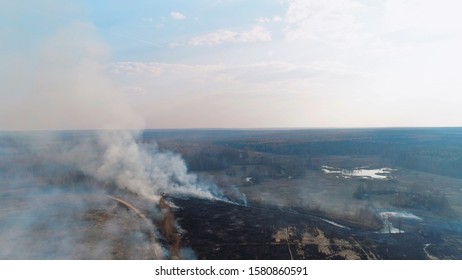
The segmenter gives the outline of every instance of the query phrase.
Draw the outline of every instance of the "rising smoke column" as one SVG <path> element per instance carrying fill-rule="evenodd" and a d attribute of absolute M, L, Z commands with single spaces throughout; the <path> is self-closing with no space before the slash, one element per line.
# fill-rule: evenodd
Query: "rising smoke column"
<path fill-rule="evenodd" d="M 78 213 L 84 215 L 89 208 L 109 200 L 105 198 L 96 203 L 78 202 L 78 196 L 47 191 L 48 182 L 74 168 L 102 183 L 113 183 L 118 187 L 154 201 L 154 208 L 159 202 L 161 193 L 195 196 L 211 199 L 223 199 L 221 192 L 214 186 L 200 184 L 194 174 L 188 173 L 184 162 L 179 155 L 167 152 L 160 152 L 155 145 L 141 145 L 138 140 L 144 125 L 143 118 L 128 106 L 123 92 L 117 88 L 107 75 L 105 66 L 110 60 L 108 51 L 98 37 L 97 30 L 90 24 L 82 22 L 71 22 L 62 28 L 54 29 L 35 42 L 33 47 L 14 50 L 14 44 L 1 48 L 2 64 L 0 68 L 0 89 L 3 101 L 0 107 L 0 125 L 2 129 L 21 130 L 37 130 L 98 129 L 97 133 L 87 136 L 82 140 L 66 142 L 57 134 L 32 134 L 25 137 L 10 137 L 11 141 L 25 149 L 17 153 L 33 159 L 34 163 L 22 163 L 27 179 L 23 179 L 25 173 L 3 181 L 1 188 L 13 188 L 22 205 L 27 205 L 38 199 L 36 207 L 43 209 L 39 217 L 34 215 L 34 207 L 18 211 L 17 204 L 11 202 L 5 211 L 14 212 L 0 218 L 6 226 L 0 235 L 1 248 L 11 248 L 2 252 L 1 258 L 73 258 L 71 247 L 78 246 L 86 232 L 75 230 L 71 232 L 64 227 L 59 229 L 59 236 L 69 236 L 51 250 L 47 247 L 37 247 L 37 254 L 16 255 L 24 249 L 20 246 L 36 228 L 44 229 L 43 237 L 57 232 L 56 221 L 74 225 L 73 218 Z M 11 34 L 21 34 L 24 30 L 14 29 L 0 32 L 1 41 L 9 43 L 16 40 Z M 45 204 L 58 195 L 62 198 L 67 197 L 71 211 L 61 212 L 63 204 L 54 202 Z M 153 245 L 156 259 L 166 256 L 155 239 Z M 30 2 L 29 10 L 43 10 L 42 6 Z M 17 189 L 25 189 L 27 195 L 18 195 Z M 50 219 L 58 214 L 63 214 L 62 219 Z M 52 239 L 45 239 L 41 242 L 52 243 Z M 82 229 L 86 224 L 78 224 Z M 108 229 L 109 234 L 115 229 Z"/>
<path fill-rule="evenodd" d="M 8 94 L 7 101 L 13 103 L 14 111 L 5 108 L 0 122 L 8 121 L 8 126 L 21 130 L 39 129 L 52 130 L 66 130 L 70 128 L 95 129 L 99 131 L 96 135 L 77 143 L 72 147 L 61 147 L 59 158 L 73 164 L 83 172 L 105 182 L 114 182 L 120 187 L 142 196 L 154 196 L 162 192 L 191 195 L 207 198 L 212 198 L 221 194 L 214 187 L 199 184 L 195 175 L 188 173 L 184 161 L 176 154 L 165 152 L 160 153 L 155 145 L 143 146 L 137 142 L 144 124 L 144 119 L 129 106 L 123 91 L 116 87 L 107 74 L 105 66 L 109 61 L 108 51 L 100 40 L 94 27 L 88 23 L 75 22 L 59 30 L 47 39 L 36 50 L 23 54 L 29 58 L 27 65 L 23 63 L 23 59 L 13 60 L 9 65 L 13 70 L 8 80 L 3 78 L 1 89 Z M 14 100 L 17 95 L 24 97 L 19 100 Z M 58 143 L 60 139 L 52 139 Z M 59 147 L 52 147 L 59 151 Z"/>
<path fill-rule="evenodd" d="M 114 183 L 119 187 L 142 196 L 158 201 L 161 193 L 199 197 L 209 199 L 227 200 L 216 186 L 203 184 L 197 181 L 197 176 L 188 172 L 185 162 L 179 155 L 168 152 L 160 152 L 155 144 L 143 145 L 138 143 L 134 132 L 126 130 L 111 130 L 98 132 L 95 138 L 79 144 L 71 149 L 66 158 L 80 170 L 102 182 Z"/>
<path fill-rule="evenodd" d="M 142 196 L 153 196 L 162 192 L 191 195 L 207 198 L 212 198 L 220 194 L 213 186 L 199 185 L 195 175 L 188 173 L 184 161 L 176 154 L 165 152 L 160 153 L 155 144 L 149 146 L 138 143 L 144 124 L 143 117 L 136 113 L 128 104 L 127 97 L 123 91 L 116 87 L 107 74 L 105 66 L 109 61 L 108 50 L 99 40 L 94 27 L 86 23 L 76 22 L 67 27 L 59 30 L 44 42 L 37 51 L 30 54 L 29 66 L 18 64 L 15 78 L 4 82 L 5 90 L 13 95 L 23 95 L 20 104 L 15 104 L 15 111 L 4 117 L 3 121 L 8 120 L 19 129 L 41 129 L 66 130 L 70 128 L 97 129 L 98 133 L 70 147 L 61 147 L 61 159 L 72 163 L 83 172 L 105 182 L 110 181 L 125 189 Z M 59 144 L 60 139 L 51 139 Z"/>

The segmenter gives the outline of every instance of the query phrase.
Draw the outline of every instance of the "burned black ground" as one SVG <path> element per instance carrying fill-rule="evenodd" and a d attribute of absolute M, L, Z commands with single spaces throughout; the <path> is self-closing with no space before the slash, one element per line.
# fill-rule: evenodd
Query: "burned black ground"
<path fill-rule="evenodd" d="M 190 246 L 196 253 L 199 259 L 346 259 L 429 259 L 424 250 L 425 244 L 433 244 L 426 249 L 435 257 L 443 259 L 462 259 L 462 253 L 459 249 L 461 244 L 461 239 L 457 237 L 457 233 L 448 235 L 444 230 L 439 233 L 433 225 L 424 226 L 419 230 L 398 234 L 386 234 L 363 230 L 358 228 L 341 228 L 323 221 L 321 217 L 314 216 L 307 213 L 300 213 L 286 209 L 281 209 L 257 206 L 246 206 L 217 201 L 208 201 L 191 198 L 185 199 L 175 198 L 174 203 L 180 207 L 175 212 L 181 226 L 185 231 L 182 240 L 186 246 Z M 275 240 L 276 231 L 287 229 L 291 232 L 287 239 Z M 449 237 L 455 244 L 449 245 L 443 236 Z M 312 238 L 306 238 L 305 242 L 300 241 L 304 234 Z M 325 238 L 319 238 L 320 231 Z"/>

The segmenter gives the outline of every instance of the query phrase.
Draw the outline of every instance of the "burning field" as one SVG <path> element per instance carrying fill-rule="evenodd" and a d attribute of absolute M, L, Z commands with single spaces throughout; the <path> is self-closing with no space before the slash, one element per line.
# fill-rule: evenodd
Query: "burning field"
<path fill-rule="evenodd" d="M 336 84 L 358 75 L 360 85 L 381 85 L 362 80 L 384 75 L 359 75 L 370 71 L 354 71 L 346 76 L 342 68 L 353 70 L 358 67 L 341 67 L 340 71 L 330 71 L 330 64 L 307 61 L 306 65 L 293 65 L 292 50 L 287 60 L 268 63 L 266 54 L 261 61 L 234 61 L 233 56 L 228 57 L 230 64 L 218 65 L 212 55 L 194 43 L 210 36 L 155 41 L 131 38 L 149 27 L 144 8 L 125 23 L 138 27 L 136 33 L 123 28 L 104 15 L 104 21 L 93 17 L 101 8 L 76 5 L 31 1 L 17 5 L 11 1 L 0 10 L 5 21 L 0 28 L 2 47 L 0 74 L 0 259 L 462 259 L 462 128 L 306 129 L 222 129 L 226 127 L 330 126 L 373 125 L 374 121 L 358 115 L 350 122 L 326 113 L 348 108 L 353 98 L 343 98 L 351 83 Z M 245 43 L 258 48 L 260 40 L 271 44 L 271 34 L 259 26 L 248 32 L 243 29 L 220 43 Z M 385 113 L 378 125 L 454 125 L 455 117 L 440 122 L 441 113 L 434 121 L 425 109 L 423 122 L 406 121 L 393 124 Z M 218 129 L 146 129 L 156 127 L 223 127 Z M 183 60 L 190 50 L 199 51 L 197 58 Z M 320 86 L 332 78 L 338 89 Z M 278 96 L 286 92 L 294 95 L 284 103 Z M 170 20 L 187 19 L 172 11 Z M 312 97 L 320 99 L 307 109 L 305 105 Z M 362 105 L 354 112 L 369 115 Z M 192 48 L 178 57 L 174 52 L 186 50 L 187 45 Z M 403 110 L 403 116 L 408 116 L 415 106 Z M 171 22 L 164 27 L 184 30 Z M 329 98 L 337 90 L 342 98 Z M 144 44 L 132 47 L 130 39 Z M 167 18 L 159 14 L 161 27 Z M 132 9 L 111 9 L 126 13 Z M 233 51 L 241 48 L 223 48 Z"/>
<path fill-rule="evenodd" d="M 198 175 L 188 171 L 187 164 L 180 154 L 167 150 L 164 141 L 160 147 L 150 138 L 126 131 L 34 133 L 4 133 L 1 138 L 0 233 L 1 259 L 462 259 L 460 234 L 462 227 L 457 218 L 457 199 L 450 207 L 425 210 L 411 207 L 414 200 L 425 196 L 416 196 L 408 188 L 401 199 L 400 183 L 406 186 L 406 173 L 396 171 L 399 180 L 378 178 L 376 183 L 370 178 L 344 178 L 318 170 L 293 178 L 285 164 L 291 161 L 284 156 L 277 169 L 284 171 L 264 179 L 258 172 L 265 175 L 265 161 L 258 159 L 265 154 L 256 154 L 236 157 L 243 165 L 234 164 L 223 171 L 202 172 Z M 358 182 L 367 186 L 355 189 Z M 184 153 L 194 167 L 190 154 Z M 273 157 L 272 164 L 280 159 Z"/>
<path fill-rule="evenodd" d="M 185 163 L 179 155 L 159 150 L 155 144 L 141 144 L 134 133 L 126 131 L 105 131 L 101 132 L 59 133 L 5 133 L 1 138 L 1 151 L 0 212 L 0 241 L 1 249 L 0 258 L 5 259 L 182 259 L 195 258 L 194 252 L 181 242 L 181 228 L 175 217 L 172 202 L 165 199 L 164 195 L 179 197 L 195 197 L 210 201 L 225 201 L 229 203 L 241 203 L 242 194 L 234 192 L 234 197 L 226 197 L 216 185 L 200 183 L 194 174 L 188 173 Z"/>

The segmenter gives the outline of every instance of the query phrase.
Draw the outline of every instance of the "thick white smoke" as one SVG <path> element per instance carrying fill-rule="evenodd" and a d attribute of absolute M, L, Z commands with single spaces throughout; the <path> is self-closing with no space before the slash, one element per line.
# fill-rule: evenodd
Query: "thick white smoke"
<path fill-rule="evenodd" d="M 194 196 L 209 199 L 224 199 L 222 193 L 213 185 L 200 184 L 195 174 L 188 173 L 186 164 L 179 155 L 168 152 L 160 152 L 155 144 L 143 145 L 138 143 L 135 132 L 124 130 L 108 130 L 98 132 L 95 138 L 90 139 L 75 146 L 69 152 L 64 154 L 69 162 L 75 165 L 78 169 L 102 182 L 114 183 L 119 187 L 142 196 L 157 200 L 162 193 L 177 195 L 183 195 Z"/>
<path fill-rule="evenodd" d="M 108 51 L 98 38 L 95 28 L 86 23 L 75 22 L 35 42 L 35 47 L 14 52 L 0 67 L 0 88 L 2 100 L 0 107 L 0 130 L 46 130 L 95 129 L 99 132 L 90 133 L 81 140 L 72 139 L 67 142 L 55 135 L 44 137 L 29 136 L 22 140 L 14 139 L 14 145 L 28 146 L 26 155 L 34 159 L 37 164 L 32 167 L 26 164 L 22 167 L 31 170 L 29 180 L 19 184 L 19 176 L 9 180 L 1 182 L 0 187 L 5 188 L 23 187 L 37 185 L 42 191 L 46 186 L 46 176 L 59 177 L 60 169 L 73 168 L 102 183 L 109 183 L 135 194 L 158 202 L 162 193 L 200 197 L 210 199 L 224 199 L 220 191 L 213 185 L 200 184 L 194 174 L 188 173 L 185 163 L 179 155 L 167 152 L 160 152 L 156 146 L 151 144 L 142 145 L 139 141 L 140 132 L 144 125 L 143 118 L 129 107 L 123 91 L 118 89 L 107 75 L 105 66 L 109 59 Z M 36 220 L 30 218 L 31 210 L 19 212 L 15 219 L 11 214 L 0 218 L 8 222 L 10 231 L 4 231 L 0 235 L 0 244 L 2 248 L 7 245 L 10 250 L 0 256 L 4 258 L 54 258 L 72 258 L 81 255 L 58 254 L 46 256 L 45 247 L 34 255 L 17 255 L 16 247 L 27 238 Z M 52 220 L 42 218 L 40 226 L 48 231 L 44 236 L 52 236 L 55 226 Z M 150 240 L 156 258 L 161 258 L 167 255 L 156 240 Z M 77 244 L 84 238 L 85 232 L 74 231 L 72 235 L 72 245 Z M 11 41 L 9 35 L 22 30 L 9 30 L 12 32 L 0 32 L 0 37 L 4 42 Z M 59 212 L 59 207 L 49 207 L 43 211 L 44 216 Z M 73 212 L 84 215 L 88 209 L 84 203 L 78 203 L 78 211 Z M 22 197 L 26 204 L 35 199 L 33 195 L 29 197 Z M 7 57 L 8 53 L 1 53 L 0 59 Z M 54 251 L 59 251 L 66 247 L 61 245 Z M 5 48 L 0 50 L 8 52 L 13 48 Z M 14 205 L 7 211 L 15 211 L 14 204 L 8 203 Z M 153 227 L 152 232 L 157 235 L 157 230 Z M 73 204 L 78 199 L 73 195 Z"/>
<path fill-rule="evenodd" d="M 188 174 L 184 161 L 177 155 L 170 153 L 160 153 L 155 146 L 140 146 L 136 139 L 144 125 L 143 117 L 136 113 L 128 104 L 127 97 L 123 91 L 117 88 L 106 73 L 105 63 L 109 61 L 108 51 L 98 37 L 94 27 L 86 23 L 76 22 L 58 31 L 47 39 L 35 50 L 23 54 L 30 60 L 25 63 L 23 59 L 13 60 L 9 65 L 13 71 L 9 75 L 15 78 L 2 80 L 2 91 L 7 92 L 6 101 L 12 103 L 8 109 L 2 110 L 0 121 L 3 128 L 10 128 L 16 130 L 37 130 L 95 129 L 100 130 L 95 139 L 91 138 L 70 147 L 71 153 L 65 150 L 61 158 L 73 163 L 85 173 L 105 182 L 110 181 L 125 189 L 143 196 L 156 196 L 162 192 L 169 193 L 194 195 L 206 198 L 214 198 L 217 193 L 211 194 L 212 187 L 199 185 L 194 174 Z M 22 95 L 21 99 L 15 98 Z"/>

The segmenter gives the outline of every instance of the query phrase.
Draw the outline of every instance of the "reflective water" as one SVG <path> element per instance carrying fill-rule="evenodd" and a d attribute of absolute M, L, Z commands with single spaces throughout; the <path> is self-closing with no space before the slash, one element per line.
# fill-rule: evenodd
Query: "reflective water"
<path fill-rule="evenodd" d="M 326 166 L 322 166 L 322 171 L 325 173 L 329 173 L 340 174 L 343 178 L 360 177 L 371 179 L 391 179 L 391 173 L 397 170 L 389 168 L 371 169 L 362 167 L 349 170 L 350 169 L 343 169 L 332 167 Z"/>

